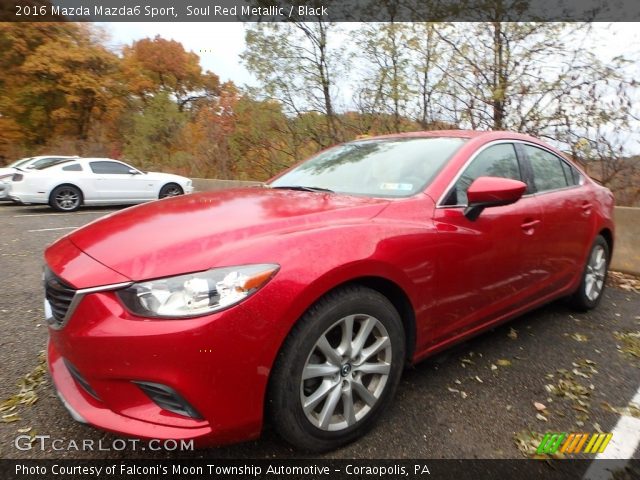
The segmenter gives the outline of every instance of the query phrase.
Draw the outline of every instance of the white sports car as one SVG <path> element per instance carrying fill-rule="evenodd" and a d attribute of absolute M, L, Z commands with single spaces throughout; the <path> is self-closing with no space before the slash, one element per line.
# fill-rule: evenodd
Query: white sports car
<path fill-rule="evenodd" d="M 67 158 L 53 160 L 36 166 L 28 171 L 15 173 L 12 178 L 10 196 L 12 200 L 22 204 L 48 204 L 54 209 L 67 212 L 76 210 L 82 205 L 133 204 L 193 192 L 192 180 L 181 176 L 155 172 L 143 172 L 123 162 L 107 158 Z"/>

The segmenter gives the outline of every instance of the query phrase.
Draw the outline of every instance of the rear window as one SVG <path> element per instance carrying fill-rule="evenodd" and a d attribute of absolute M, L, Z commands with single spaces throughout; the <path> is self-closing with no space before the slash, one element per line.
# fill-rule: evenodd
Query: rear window
<path fill-rule="evenodd" d="M 32 168 L 36 170 L 41 170 L 65 163 L 73 161 L 73 159 L 65 158 L 46 158 L 48 159 L 43 159 L 36 162 L 35 163 Z"/>
<path fill-rule="evenodd" d="M 27 157 L 29 158 L 24 158 L 16 161 L 9 165 L 8 166 L 8 167 L 12 167 L 14 168 L 22 166 L 26 164 L 30 161 L 31 161 L 33 157 Z"/>
<path fill-rule="evenodd" d="M 65 171 L 82 171 L 82 168 L 80 164 L 76 163 L 74 164 L 68 165 L 63 167 L 62 170 Z"/>

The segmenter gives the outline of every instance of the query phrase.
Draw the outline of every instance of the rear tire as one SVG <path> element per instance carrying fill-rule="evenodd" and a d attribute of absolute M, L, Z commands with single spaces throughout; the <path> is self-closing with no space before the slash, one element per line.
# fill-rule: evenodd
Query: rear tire
<path fill-rule="evenodd" d="M 176 196 L 182 195 L 184 192 L 182 188 L 178 184 L 174 183 L 165 184 L 161 189 L 159 193 L 159 199 Z"/>
<path fill-rule="evenodd" d="M 267 413 L 275 429 L 280 436 L 297 448 L 315 452 L 327 451 L 353 441 L 369 430 L 392 400 L 402 373 L 405 357 L 405 334 L 400 316 L 389 300 L 378 292 L 361 286 L 350 286 L 330 293 L 310 308 L 293 328 L 276 360 L 269 385 Z"/>
<path fill-rule="evenodd" d="M 595 239 L 588 255 L 582 275 L 581 283 L 576 291 L 570 298 L 570 302 L 573 308 L 579 311 L 586 311 L 595 308 L 601 300 L 605 287 L 607 273 L 609 264 L 610 252 L 608 244 L 602 235 L 598 235 Z"/>
<path fill-rule="evenodd" d="M 72 212 L 77 210 L 81 205 L 83 200 L 82 193 L 78 188 L 72 185 L 62 185 L 55 188 L 50 195 L 49 204 L 54 210 L 65 212 Z"/>

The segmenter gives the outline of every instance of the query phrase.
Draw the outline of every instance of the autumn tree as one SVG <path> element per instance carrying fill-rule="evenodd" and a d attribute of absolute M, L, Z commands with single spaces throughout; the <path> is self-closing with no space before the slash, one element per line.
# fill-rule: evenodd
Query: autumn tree
<path fill-rule="evenodd" d="M 219 88 L 219 97 L 214 100 L 203 101 L 199 102 L 198 107 L 193 113 L 192 121 L 185 128 L 185 138 L 191 158 L 192 167 L 202 175 L 208 175 L 214 178 L 226 179 L 233 178 L 237 175 L 238 163 L 230 151 L 230 140 L 236 129 L 236 106 L 240 97 L 239 89 L 231 82 L 226 82 Z"/>
<path fill-rule="evenodd" d="M 332 33 L 336 31 L 337 26 L 319 19 L 313 22 L 269 23 L 260 23 L 249 26 L 246 32 L 246 48 L 242 57 L 247 67 L 261 83 L 261 88 L 252 92 L 260 99 L 275 100 L 282 104 L 287 115 L 299 115 L 315 111 L 323 117 L 322 128 L 310 130 L 308 134 L 321 148 L 340 141 L 336 104 L 336 86 L 341 73 L 341 63 L 345 54 L 330 44 Z"/>
<path fill-rule="evenodd" d="M 410 50 L 406 48 L 410 37 L 410 29 L 409 24 L 390 22 L 378 24 L 366 24 L 357 31 L 355 36 L 361 59 L 365 61 L 363 79 L 359 82 L 358 97 L 360 110 L 364 113 L 387 114 L 391 120 L 390 124 L 382 126 L 383 133 L 402 131 L 403 118 L 407 117 L 409 104 L 413 97 L 409 82 L 412 76 L 410 69 Z"/>
<path fill-rule="evenodd" d="M 79 141 L 80 151 L 83 143 L 88 139 L 91 128 L 103 117 L 113 97 L 116 82 L 112 81 L 118 68 L 118 58 L 102 45 L 99 31 L 87 24 L 2 24 L 0 31 L 0 63 L 2 72 L 0 76 L 0 110 L 3 122 L 7 128 L 1 136 L 12 135 L 15 140 L 17 128 L 22 132 L 21 142 L 27 146 L 45 145 L 55 137 L 68 137 Z"/>
<path fill-rule="evenodd" d="M 173 96 L 180 110 L 187 108 L 192 102 L 206 98 L 214 98 L 219 92 L 219 77 L 211 72 L 203 72 L 201 68 L 197 54 L 186 51 L 181 43 L 158 36 L 152 39 L 147 38 L 136 41 L 130 46 L 125 47 L 123 51 L 122 66 L 130 92 L 143 101 L 146 102 L 159 92 L 167 93 Z"/>
<path fill-rule="evenodd" d="M 126 142 L 124 149 L 124 155 L 142 168 L 149 168 L 158 164 L 170 167 L 185 172 L 185 164 L 188 158 L 184 150 L 183 130 L 188 121 L 188 114 L 181 111 L 167 92 L 161 92 L 150 98 L 141 112 L 136 114 L 133 118 L 131 129 L 125 136 Z"/>

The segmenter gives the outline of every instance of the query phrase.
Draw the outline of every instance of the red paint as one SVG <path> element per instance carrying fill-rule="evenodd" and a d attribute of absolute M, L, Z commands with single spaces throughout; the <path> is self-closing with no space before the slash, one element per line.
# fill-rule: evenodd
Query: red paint
<path fill-rule="evenodd" d="M 490 177 L 478 177 L 469 187 L 467 191 L 468 200 L 470 204 L 485 204 L 489 203 L 502 204 L 506 204 L 513 203 L 521 198 L 527 187 L 526 184 L 520 181 L 502 178 Z"/>
<path fill-rule="evenodd" d="M 509 205 L 486 208 L 475 222 L 465 217 L 463 207 L 436 208 L 436 202 L 473 153 L 490 141 L 510 139 L 546 146 L 532 137 L 504 132 L 453 132 L 410 133 L 403 136 L 460 136 L 469 138 L 422 194 L 400 199 L 378 199 L 329 194 L 255 188 L 197 194 L 140 205 L 106 217 L 66 236 L 48 248 L 45 255 L 49 267 L 66 282 L 78 288 L 149 279 L 226 266 L 260 263 L 278 263 L 281 270 L 259 291 L 240 304 L 219 313 L 188 320 L 152 320 L 136 317 L 126 310 L 113 292 L 93 293 L 83 299 L 63 330 L 50 330 L 49 360 L 56 387 L 79 414 L 98 427 L 128 435 L 151 438 L 199 438 L 203 443 L 218 444 L 258 437 L 261 430 L 266 387 L 273 362 L 285 337 L 305 310 L 326 292 L 342 284 L 366 277 L 379 277 L 403 290 L 410 301 L 415 318 L 413 357 L 414 362 L 457 341 L 575 290 L 594 235 L 606 228 L 613 233 L 611 192 L 585 177 L 584 185 L 542 194 L 526 195 Z M 194 420 L 159 409 L 131 381 L 137 380 L 161 383 L 176 389 L 205 419 Z M 522 195 L 523 183 L 490 177 L 480 190 L 502 200 Z M 78 387 L 59 357 L 72 362 L 103 400 L 98 402 Z"/>

